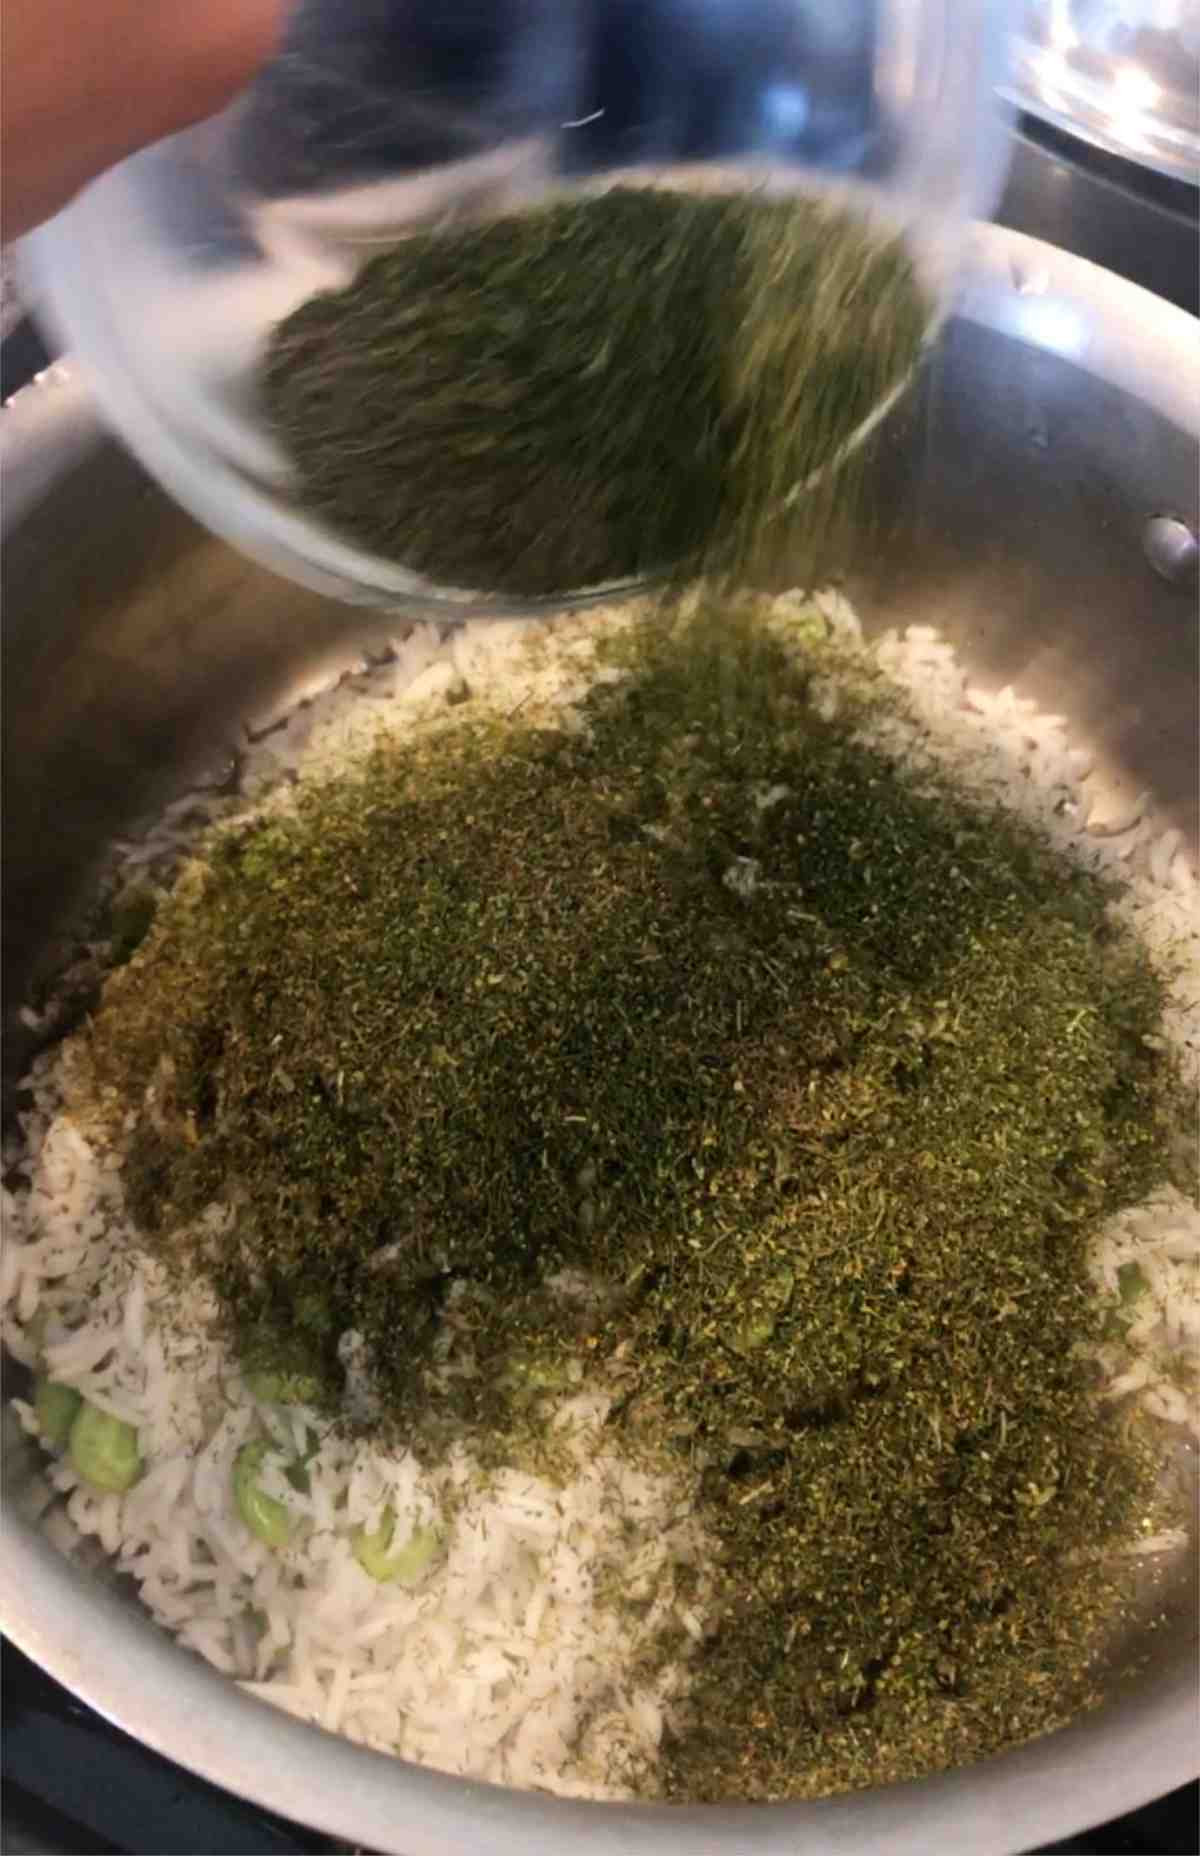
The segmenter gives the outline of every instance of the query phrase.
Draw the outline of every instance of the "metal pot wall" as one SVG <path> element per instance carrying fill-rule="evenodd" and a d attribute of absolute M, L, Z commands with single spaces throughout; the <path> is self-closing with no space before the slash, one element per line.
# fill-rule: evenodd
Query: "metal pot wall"
<path fill-rule="evenodd" d="M 982 681 L 1012 683 L 1068 718 L 1119 787 L 1150 791 L 1195 841 L 1197 819 L 1196 503 L 1200 397 L 1194 322 L 1134 286 L 1018 234 L 978 230 L 962 305 L 917 400 L 886 428 L 875 464 L 890 526 L 868 558 L 847 564 L 850 588 L 870 626 L 927 622 L 943 628 Z M 913 1785 L 803 1806 L 693 1810 L 579 1806 L 445 1778 L 350 1746 L 249 1699 L 160 1634 L 87 1552 L 64 1557 L 38 1531 L 45 1490 L 35 1449 L 8 1436 L 0 1556 L 0 1628 L 64 1684 L 145 1742 L 226 1787 L 369 1848 L 418 1856 L 717 1853 L 924 1852 L 968 1847 L 978 1856 L 1018 1851 L 1134 1807 L 1191 1777 L 1197 1766 L 1194 1719 L 1195 1582 L 1182 1562 L 1153 1595 L 1175 1625 L 1131 1646 L 1149 1653 L 1140 1675 L 1115 1681 L 1110 1702 L 1064 1731 L 980 1766 Z M 191 766 L 234 749 L 244 722 L 321 669 L 352 663 L 396 631 L 397 622 L 339 607 L 269 576 L 193 526 L 96 427 L 87 396 L 68 370 L 19 398 L 0 423 L 6 479 L 4 658 L 7 753 L 5 971 L 10 1012 L 55 951 L 99 845 L 178 789 Z M 6 1073 L 19 1076 L 31 1047 L 18 1026 L 8 1040 Z"/>

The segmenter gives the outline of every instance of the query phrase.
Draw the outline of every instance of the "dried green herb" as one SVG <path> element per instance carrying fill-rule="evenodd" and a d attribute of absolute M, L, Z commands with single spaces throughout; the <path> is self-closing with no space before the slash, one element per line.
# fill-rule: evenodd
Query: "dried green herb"
<path fill-rule="evenodd" d="M 483 1457 L 535 1439 L 536 1396 L 581 1357 L 621 1387 L 612 1422 L 629 1449 L 687 1470 L 718 1548 L 722 1624 L 695 1667 L 694 1715 L 663 1756 L 669 1796 L 797 1796 L 904 1777 L 973 1759 L 1056 1724 L 1087 1701 L 1119 1591 L 1097 1550 L 1128 1535 L 1152 1503 L 1156 1453 L 1097 1407 L 1081 1347 L 1101 1331 L 1084 1255 L 1098 1221 L 1171 1176 L 1185 1104 L 1159 1037 L 1163 986 L 1098 879 L 1068 865 L 1023 822 L 871 743 L 901 699 L 859 659 L 848 663 L 820 636 L 785 650 L 746 602 L 662 614 L 608 648 L 621 677 L 593 690 L 584 735 L 534 729 L 466 702 L 452 731 L 379 747 L 358 769 L 299 792 L 294 815 L 258 819 L 211 842 L 204 871 L 161 907 L 144 948 L 110 981 L 78 1087 L 115 1124 L 152 1089 L 129 1153 L 126 1178 L 152 1247 L 215 1283 L 231 1334 L 257 1361 L 266 1335 L 335 1376 L 337 1336 L 358 1329 L 383 1407 L 380 1426 L 426 1452 L 465 1432 Z M 191 1252 L 180 1226 L 216 1194 L 239 1203 L 237 1231 Z M 548 1294 L 545 1275 L 567 1265 L 598 1284 L 593 1299 Z M 447 1335 L 474 1355 L 475 1375 L 438 1374 Z M 831 668 L 843 694 L 832 720 L 825 692 Z"/>
<path fill-rule="evenodd" d="M 747 574 L 802 517 L 811 534 L 826 530 L 835 505 L 813 493 L 788 512 L 787 497 L 823 468 L 914 365 L 930 312 L 904 248 L 846 212 L 812 202 L 621 189 L 474 227 L 415 237 L 371 261 L 348 289 L 313 297 L 274 331 L 262 378 L 268 417 L 298 466 L 301 501 L 349 537 L 440 582 L 533 596 L 677 568 L 680 562 Z"/>

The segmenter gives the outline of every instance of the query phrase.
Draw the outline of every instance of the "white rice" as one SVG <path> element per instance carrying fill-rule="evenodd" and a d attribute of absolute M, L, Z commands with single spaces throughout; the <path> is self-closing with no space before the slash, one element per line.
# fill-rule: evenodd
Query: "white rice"
<path fill-rule="evenodd" d="M 618 1797 L 650 1789 L 663 1727 L 688 1681 L 685 1656 L 648 1681 L 634 1674 L 663 1624 L 673 1620 L 688 1643 L 705 1637 L 707 1544 L 691 1514 L 687 1486 L 623 1461 L 603 1429 L 606 1397 L 583 1383 L 562 1398 L 557 1413 L 571 1472 L 555 1483 L 505 1468 L 486 1476 L 460 1447 L 436 1465 L 324 1435 L 315 1413 L 256 1402 L 212 1326 L 215 1308 L 198 1287 L 181 1303 L 125 1218 L 118 1161 L 91 1144 L 63 1107 L 61 1048 L 35 1060 L 20 1140 L 5 1153 L 28 1190 L 4 1191 L 0 1299 L 5 1344 L 137 1430 L 146 1473 L 124 1497 L 92 1493 L 61 1457 L 48 1472 L 76 1530 L 94 1537 L 138 1583 L 146 1607 L 181 1642 L 273 1704 L 369 1745 L 457 1773 L 579 1796 Z M 874 646 L 874 662 L 911 693 L 913 719 L 890 718 L 872 733 L 913 764 L 951 765 L 965 786 L 1022 812 L 1071 858 L 1130 883 L 1116 908 L 1175 975 L 1166 1027 L 1194 1081 L 1200 1061 L 1200 943 L 1196 882 L 1177 831 L 1157 827 L 1144 796 L 1130 803 L 1100 789 L 1087 752 L 1069 740 L 1063 718 L 1040 714 L 1010 688 L 989 696 L 971 685 L 951 648 L 929 627 L 913 627 Z M 331 688 L 307 689 L 247 731 L 241 807 L 288 808 L 295 778 L 317 778 L 345 764 L 387 729 L 445 729 L 480 705 L 582 728 L 573 706 L 597 678 L 596 639 L 634 622 L 632 608 L 611 608 L 547 624 L 468 624 L 448 640 L 419 626 L 384 664 L 353 666 Z M 1144 1288 L 1129 1309 L 1125 1335 L 1099 1350 L 1107 1398 L 1136 1397 L 1159 1418 L 1200 1431 L 1200 1416 L 1179 1366 L 1200 1367 L 1200 1215 L 1175 1193 L 1113 1219 L 1093 1248 L 1097 1293 L 1121 1308 L 1122 1267 L 1136 1262 Z M 233 1504 L 230 1470 L 240 1444 L 264 1433 L 289 1457 L 316 1443 L 304 1494 L 268 1465 L 260 1485 L 293 1516 L 291 1545 L 274 1551 L 250 1534 Z M 349 1536 L 391 1504 L 401 1533 L 454 1513 L 443 1553 L 416 1589 L 373 1582 L 356 1561 Z M 115 877 L 170 879 L 200 831 L 230 809 L 203 790 L 171 806 L 144 836 L 119 846 Z M 838 593 L 815 599 L 832 637 L 859 649 L 859 621 Z M 810 620 L 814 603 L 793 593 L 772 602 L 769 621 L 782 635 Z M 832 673 L 813 694 L 823 714 L 836 714 L 845 684 Z M 342 1355 L 352 1396 L 370 1397 L 355 1366 L 354 1336 L 345 1336 Z M 606 1581 L 647 1602 L 643 1615 L 603 1601 Z M 1176 1544 L 1165 1535 L 1130 1546 L 1148 1552 Z M 18 1403 L 22 1424 L 37 1435 L 35 1411 Z"/>

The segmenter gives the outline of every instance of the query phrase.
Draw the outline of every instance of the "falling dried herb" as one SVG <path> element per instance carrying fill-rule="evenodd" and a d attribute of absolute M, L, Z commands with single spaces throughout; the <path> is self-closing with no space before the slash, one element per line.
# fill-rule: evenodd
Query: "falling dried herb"
<path fill-rule="evenodd" d="M 370 262 L 349 289 L 313 297 L 274 331 L 262 379 L 269 418 L 298 467 L 301 501 L 349 537 L 442 583 L 534 596 L 704 563 L 745 575 L 800 518 L 787 497 L 822 469 L 913 367 L 930 314 L 901 241 L 883 238 L 852 214 L 812 202 L 621 189 L 472 227 L 414 237 Z M 834 511 L 828 499 L 811 495 L 798 506 L 810 531 L 824 531 Z M 851 486 L 838 488 L 843 515 Z"/>
<path fill-rule="evenodd" d="M 1153 1498 L 1156 1453 L 1098 1410 L 1082 1346 L 1100 1333 L 1085 1251 L 1099 1221 L 1168 1178 L 1184 1103 L 1158 1037 L 1163 987 L 1099 879 L 1070 866 L 1020 820 L 872 743 L 901 700 L 883 680 L 812 632 L 785 648 L 747 603 L 671 612 L 609 644 L 617 677 L 593 689 L 584 734 L 533 729 L 467 701 L 452 730 L 380 746 L 354 771 L 299 791 L 294 810 L 223 833 L 106 991 L 77 1087 L 124 1139 L 127 1106 L 141 1104 L 125 1171 L 152 1249 L 215 1283 L 232 1337 L 258 1363 L 266 1343 L 337 1385 L 337 1337 L 361 1333 L 386 1432 L 433 1451 L 466 1432 L 482 1454 L 510 1449 L 537 1400 L 581 1356 L 621 1389 L 611 1420 L 627 1446 L 686 1469 L 719 1552 L 720 1627 L 694 1666 L 693 1713 L 663 1752 L 664 1789 L 674 1797 L 805 1795 L 905 1777 L 974 1759 L 1056 1724 L 1088 1700 L 1119 1589 L 1095 1549 L 1128 1536 Z M 219 1194 L 239 1208 L 235 1230 L 192 1250 L 185 1220 Z M 548 1294 L 545 1277 L 565 1265 L 599 1286 L 593 1299 Z M 471 1352 L 475 1373 L 443 1375 L 446 1341 Z"/>

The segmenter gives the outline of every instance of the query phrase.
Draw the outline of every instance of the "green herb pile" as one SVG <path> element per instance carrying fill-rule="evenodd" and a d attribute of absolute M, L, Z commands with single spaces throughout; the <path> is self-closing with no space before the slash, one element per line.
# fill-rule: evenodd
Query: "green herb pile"
<path fill-rule="evenodd" d="M 522 725 L 468 700 L 442 733 L 380 745 L 356 771 L 299 792 L 294 811 L 222 834 L 106 992 L 78 1087 L 115 1118 L 146 1101 L 126 1165 L 131 1197 L 152 1247 L 211 1278 L 241 1350 L 323 1373 L 336 1402 L 336 1338 L 349 1327 L 365 1335 L 386 1429 L 429 1451 L 466 1432 L 485 1456 L 536 1434 L 529 1397 L 581 1356 L 617 1387 L 613 1433 L 691 1476 L 720 1555 L 721 1623 L 695 1664 L 695 1722 L 663 1754 L 667 1795 L 710 1798 L 813 1794 L 959 1764 L 1056 1724 L 1085 1701 L 1118 1595 L 1097 1551 L 1135 1529 L 1152 1499 L 1154 1453 L 1097 1406 L 1082 1348 L 1102 1322 L 1084 1267 L 1089 1233 L 1169 1177 L 1183 1102 L 1159 1037 L 1162 986 L 1095 879 L 1067 865 L 1021 822 L 869 742 L 902 700 L 865 660 L 827 642 L 818 619 L 785 646 L 753 603 L 701 603 L 609 641 L 622 676 L 592 690 L 584 734 Z M 191 1252 L 178 1229 L 216 1194 L 240 1207 L 234 1234 Z M 457 1346 L 470 1345 L 476 1375 L 435 1372 L 451 1289 Z M 545 1275 L 569 1265 L 604 1287 L 590 1304 L 547 1293 Z M 843 694 L 829 720 L 829 674 Z"/>
<path fill-rule="evenodd" d="M 930 313 L 904 248 L 846 212 L 812 203 L 624 189 L 468 228 L 415 237 L 371 261 L 348 289 L 313 297 L 274 331 L 262 376 L 267 416 L 297 466 L 301 501 L 348 537 L 441 583 L 534 597 L 698 563 L 745 576 L 781 545 L 788 496 L 823 468 L 913 367 Z M 808 532 L 821 535 L 834 515 L 832 498 L 811 492 L 799 502 Z M 838 504 L 844 509 L 852 491 L 843 479 Z"/>

